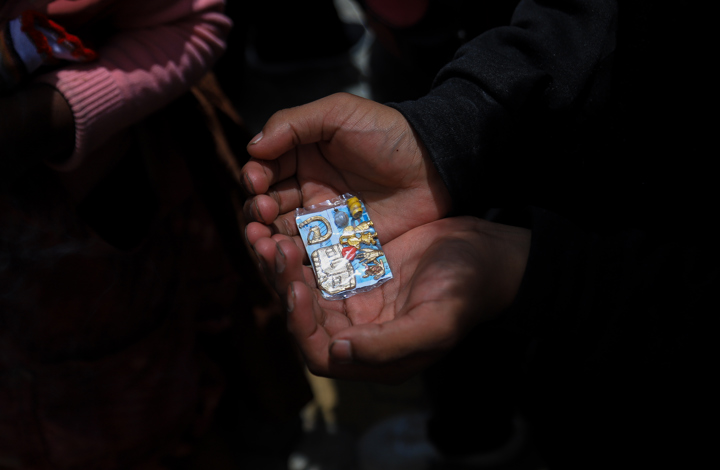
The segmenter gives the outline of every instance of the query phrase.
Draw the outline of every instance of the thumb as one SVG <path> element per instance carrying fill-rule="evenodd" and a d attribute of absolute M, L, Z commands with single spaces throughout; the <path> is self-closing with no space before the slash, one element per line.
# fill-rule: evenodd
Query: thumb
<path fill-rule="evenodd" d="M 258 159 L 274 159 L 295 147 L 300 145 L 331 140 L 335 133 L 345 122 L 347 117 L 367 100 L 347 93 L 337 93 L 305 105 L 286 109 L 277 112 L 268 120 L 260 133 L 254 137 L 248 145 L 247 149 L 251 156 Z"/>
<path fill-rule="evenodd" d="M 357 325 L 339 332 L 330 339 L 329 354 L 331 361 L 340 364 L 362 364 L 376 366 L 390 365 L 397 362 L 420 357 L 427 357 L 428 364 L 453 346 L 460 335 L 448 318 L 437 314 L 443 310 L 437 302 L 427 302 L 413 312 L 386 323 Z"/>

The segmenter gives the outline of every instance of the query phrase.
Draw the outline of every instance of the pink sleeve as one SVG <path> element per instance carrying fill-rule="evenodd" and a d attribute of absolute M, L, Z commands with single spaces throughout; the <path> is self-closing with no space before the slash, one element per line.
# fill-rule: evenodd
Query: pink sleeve
<path fill-rule="evenodd" d="M 112 18 L 118 32 L 98 51 L 100 59 L 90 64 L 66 67 L 38 77 L 38 81 L 50 84 L 62 93 L 70 105 L 74 115 L 76 131 L 76 145 L 74 153 L 68 161 L 56 168 L 60 170 L 71 170 L 78 166 L 86 156 L 117 132 L 137 122 L 166 105 L 186 91 L 209 70 L 225 48 L 225 39 L 231 27 L 231 21 L 223 14 L 224 0 L 120 0 Z"/>

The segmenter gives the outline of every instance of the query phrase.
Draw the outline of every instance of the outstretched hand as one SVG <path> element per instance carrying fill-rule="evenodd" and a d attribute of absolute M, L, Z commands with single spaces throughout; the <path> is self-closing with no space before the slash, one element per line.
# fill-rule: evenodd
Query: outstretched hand
<path fill-rule="evenodd" d="M 248 147 L 252 159 L 242 169 L 246 189 L 254 196 L 245 205 L 246 218 L 272 227 L 274 233 L 294 236 L 298 234 L 294 219 L 294 208 L 310 206 L 348 192 L 361 196 L 383 244 L 411 229 L 440 218 L 450 210 L 450 196 L 443 182 L 421 143 L 404 117 L 395 109 L 350 94 L 339 93 L 306 105 L 281 111 L 272 116 Z M 264 231 L 260 225 L 249 224 L 248 238 L 255 238 L 255 231 Z"/>
<path fill-rule="evenodd" d="M 288 307 L 288 327 L 298 344 L 311 372 L 325 376 L 386 382 L 401 382 L 438 359 L 478 323 L 493 318 L 512 303 L 520 284 L 529 252 L 530 232 L 524 229 L 496 224 L 470 217 L 439 220 L 408 231 L 383 245 L 395 278 L 373 290 L 339 301 L 324 300 L 317 289 L 311 267 L 301 265 L 304 253 L 288 236 L 270 233 L 251 241 L 267 275 Z"/>
<path fill-rule="evenodd" d="M 247 148 L 253 159 L 243 167 L 244 185 L 253 196 L 245 205 L 248 241 L 253 247 L 268 278 L 288 307 L 288 325 L 313 374 L 342 378 L 392 382 L 402 381 L 436 360 L 477 323 L 494 317 L 511 303 L 520 284 L 529 250 L 530 231 L 470 218 L 440 219 L 450 211 L 450 195 L 425 149 L 404 117 L 392 108 L 347 94 L 337 94 L 300 107 L 277 112 Z M 348 192 L 362 197 L 393 273 L 393 279 L 368 292 L 343 300 L 327 301 L 320 295 L 311 267 L 302 265 L 307 257 L 295 223 L 294 209 L 322 202 Z"/>

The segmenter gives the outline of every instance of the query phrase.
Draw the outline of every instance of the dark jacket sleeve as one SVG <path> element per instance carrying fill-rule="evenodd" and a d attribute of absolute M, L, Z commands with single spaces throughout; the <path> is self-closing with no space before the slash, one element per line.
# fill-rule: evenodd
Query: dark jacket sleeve
<path fill-rule="evenodd" d="M 450 191 L 456 213 L 478 215 L 477 204 L 505 208 L 516 202 L 501 191 L 525 193 L 534 207 L 523 224 L 532 230 L 532 243 L 526 271 L 514 305 L 500 317 L 498 324 L 534 337 L 529 393 L 539 438 L 553 441 L 561 459 L 574 452 L 585 458 L 629 445 L 637 457 L 666 457 L 669 450 L 685 458 L 698 454 L 700 425 L 710 394 L 709 378 L 716 355 L 711 324 L 720 280 L 717 242 L 713 238 L 718 190 L 705 148 L 714 148 L 707 120 L 697 111 L 709 103 L 707 61 L 695 59 L 709 50 L 695 32 L 712 31 L 698 25 L 700 15 L 688 8 L 672 8 L 655 2 L 573 1 L 520 1 L 509 26 L 493 29 L 468 42 L 438 75 L 431 93 L 416 101 L 393 104 L 417 131 Z M 579 465 L 561 468 L 589 468 Z"/>
<path fill-rule="evenodd" d="M 610 130 L 619 115 L 603 115 L 619 93 L 618 82 L 638 84 L 627 102 L 638 101 L 631 114 L 636 121 L 626 136 L 616 128 L 615 148 L 593 142 L 583 148 L 599 147 L 598 162 L 619 155 L 624 166 L 615 166 L 607 179 L 589 170 L 579 185 L 613 186 L 634 163 L 655 178 L 634 181 L 636 192 L 623 194 L 623 199 L 591 201 L 584 192 L 560 195 L 561 217 L 553 206 L 534 209 L 527 225 L 532 229 L 533 241 L 525 279 L 507 323 L 538 336 L 562 338 L 557 344 L 579 341 L 571 347 L 577 358 L 591 356 L 605 364 L 651 360 L 657 365 L 694 347 L 692 338 L 703 332 L 696 324 L 704 318 L 698 299 L 711 301 L 707 291 L 717 284 L 717 250 L 708 234 L 713 194 L 699 193 L 713 187 L 691 159 L 697 152 L 684 154 L 685 164 L 666 167 L 657 163 L 658 152 L 682 141 L 698 141 L 677 130 L 672 136 L 664 134 L 664 121 L 688 122 L 691 116 L 656 92 L 667 88 L 669 76 L 699 83 L 678 61 L 664 67 L 659 75 L 651 62 L 637 63 L 629 54 L 617 65 L 618 40 L 623 39 L 623 51 L 654 50 L 668 61 L 683 56 L 668 49 L 666 34 L 647 28 L 658 24 L 657 18 L 668 19 L 674 12 L 641 2 L 625 2 L 622 16 L 616 1 L 568 0 L 520 1 L 509 26 L 492 29 L 467 43 L 437 76 L 432 92 L 419 100 L 394 104 L 417 131 L 452 195 L 456 213 L 477 215 L 476 202 L 487 196 L 490 208 L 497 194 L 487 192 L 485 183 L 503 176 L 493 173 L 499 162 L 514 175 L 532 170 L 538 157 L 549 174 L 560 141 L 574 145 L 588 135 L 574 132 L 600 115 Z M 668 177 L 680 173 L 692 176 L 686 181 L 673 181 Z M 517 141 L 534 139 L 522 148 L 530 151 L 520 152 Z M 674 103 L 691 94 L 686 87 Z M 669 109 L 668 115 L 655 115 L 657 109 Z M 639 95 L 645 89 L 653 91 L 647 98 Z M 577 153 L 578 158 L 589 160 L 589 154 Z M 623 19 L 624 30 L 619 29 L 617 18 Z M 573 168 L 563 168 L 565 174 L 573 174 Z M 628 152 L 629 141 L 638 143 Z M 647 134 L 639 124 L 647 123 Z"/>
<path fill-rule="evenodd" d="M 584 358 L 593 357 L 593 361 L 620 364 L 662 363 L 669 364 L 679 360 L 681 355 L 700 345 L 692 344 L 692 338 L 702 336 L 702 326 L 708 318 L 707 309 L 717 303 L 714 299 L 720 280 L 719 251 L 708 233 L 691 226 L 685 227 L 686 237 L 669 230 L 661 234 L 635 229 L 625 229 L 600 233 L 588 231 L 553 213 L 539 208 L 531 208 L 532 243 L 527 268 L 519 294 L 513 306 L 506 314 L 505 323 L 539 337 L 563 337 L 563 343 L 577 341 L 575 352 L 585 351 Z"/>
<path fill-rule="evenodd" d="M 718 248 L 707 232 L 691 224 L 684 225 L 685 236 L 629 229 L 604 233 L 590 232 L 549 211 L 532 208 L 532 242 L 526 272 L 513 306 L 499 320 L 503 327 L 535 338 L 526 368 L 528 391 L 524 404 L 537 426 L 538 440 L 548 462 L 571 462 L 567 468 L 611 468 L 619 459 L 637 469 L 653 462 L 661 466 L 674 461 L 691 467 L 708 461 L 712 447 L 705 427 L 709 411 L 718 391 L 712 375 L 718 350 L 714 322 L 720 279 Z M 591 454 L 595 467 L 583 466 Z"/>
<path fill-rule="evenodd" d="M 552 142 L 555 135 L 567 134 L 584 113 L 590 112 L 609 85 L 604 74 L 607 60 L 614 50 L 617 16 L 617 2 L 584 0 L 558 1 L 520 1 L 509 26 L 492 29 L 470 41 L 458 51 L 454 59 L 438 73 L 431 93 L 419 100 L 392 105 L 402 112 L 421 137 L 453 197 L 455 208 L 460 212 L 468 212 L 467 194 L 476 194 L 483 182 L 497 177 L 503 169 L 517 169 L 517 165 L 528 162 L 533 156 L 517 150 L 519 141 L 525 142 L 532 149 Z M 482 196 L 491 198 L 497 196 L 488 192 Z M 544 142 L 531 142 L 540 138 Z"/>

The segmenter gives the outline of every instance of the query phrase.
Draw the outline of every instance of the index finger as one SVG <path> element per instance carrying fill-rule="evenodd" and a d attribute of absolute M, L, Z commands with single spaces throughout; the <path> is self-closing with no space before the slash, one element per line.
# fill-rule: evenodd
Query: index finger
<path fill-rule="evenodd" d="M 298 146 L 331 140 L 336 131 L 342 127 L 348 115 L 352 114 L 361 104 L 370 102 L 370 100 L 346 93 L 338 93 L 304 105 L 279 111 L 274 114 L 266 123 L 261 133 L 254 137 L 246 149 L 254 159 L 272 160 Z"/>
<path fill-rule="evenodd" d="M 290 150 L 276 159 L 270 160 L 266 160 L 250 159 L 243 167 L 241 171 L 243 176 L 243 183 L 248 193 L 255 195 L 266 193 L 270 187 L 294 175 L 297 169 L 297 159 L 295 150 Z"/>

